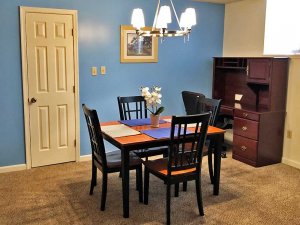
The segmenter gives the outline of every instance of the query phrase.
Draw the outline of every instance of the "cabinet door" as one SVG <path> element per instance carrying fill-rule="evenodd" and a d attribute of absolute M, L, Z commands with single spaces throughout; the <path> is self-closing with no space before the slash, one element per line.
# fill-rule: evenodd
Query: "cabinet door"
<path fill-rule="evenodd" d="M 269 80 L 271 69 L 271 60 L 269 59 L 248 59 L 247 74 L 247 81 L 248 83 L 252 83 L 269 84 Z"/>

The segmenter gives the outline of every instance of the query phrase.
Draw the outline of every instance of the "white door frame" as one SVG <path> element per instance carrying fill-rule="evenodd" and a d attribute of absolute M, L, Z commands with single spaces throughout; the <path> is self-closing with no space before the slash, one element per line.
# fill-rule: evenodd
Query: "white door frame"
<path fill-rule="evenodd" d="M 26 32 L 26 13 L 42 13 L 71 15 L 73 20 L 74 28 L 73 32 L 74 42 L 74 55 L 75 95 L 75 123 L 76 145 L 75 149 L 76 153 L 76 161 L 78 162 L 80 158 L 80 125 L 79 102 L 79 74 L 78 70 L 79 66 L 78 61 L 78 23 L 77 10 L 54 9 L 50 8 L 42 8 L 28 7 L 20 6 L 20 16 L 21 42 L 22 64 L 23 95 L 24 117 L 25 138 L 26 150 L 26 165 L 27 169 L 31 169 L 31 152 L 30 145 L 31 147 L 30 132 L 30 117 L 28 99 L 29 99 L 28 92 L 28 76 L 27 59 Z"/>

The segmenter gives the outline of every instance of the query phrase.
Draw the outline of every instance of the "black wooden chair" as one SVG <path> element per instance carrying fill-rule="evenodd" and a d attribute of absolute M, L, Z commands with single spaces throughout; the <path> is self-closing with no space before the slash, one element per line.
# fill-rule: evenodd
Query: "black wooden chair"
<path fill-rule="evenodd" d="M 210 117 L 210 113 L 182 116 L 173 116 L 172 119 L 169 150 L 167 158 L 163 158 L 151 161 L 144 161 L 145 168 L 144 171 L 144 204 L 148 205 L 149 183 L 149 175 L 150 173 L 163 180 L 167 187 L 166 209 L 167 217 L 167 224 L 170 225 L 170 188 L 174 183 L 177 187 L 181 182 L 185 182 L 195 180 L 196 186 L 196 190 L 199 213 L 202 217 L 204 213 L 202 198 L 201 180 L 202 152 L 206 137 L 208 125 Z M 196 126 L 191 133 L 187 132 L 187 124 L 196 124 Z"/>
<path fill-rule="evenodd" d="M 203 105 L 203 112 L 211 112 L 211 115 L 209 125 L 214 126 L 216 126 L 217 120 L 219 114 L 221 103 L 222 100 L 218 99 L 215 99 L 205 98 L 201 104 Z M 213 143 L 209 143 L 211 142 L 210 138 L 208 138 L 208 144 L 207 142 L 208 150 L 207 148 L 208 163 L 209 172 L 211 183 L 213 183 L 213 163 L 212 156 L 214 148 L 214 147 Z M 185 185 L 183 189 L 186 190 L 186 189 Z"/>
<path fill-rule="evenodd" d="M 209 123 L 209 125 L 213 126 L 217 126 L 217 121 L 221 105 L 221 99 L 215 99 L 205 98 L 204 94 L 194 92 L 186 91 L 182 91 L 182 96 L 186 111 L 187 115 L 191 115 L 194 113 L 200 113 L 209 112 L 211 113 L 211 117 Z M 209 172 L 211 183 L 213 183 L 213 163 L 212 156 L 214 147 L 210 142 L 209 137 L 206 144 L 207 147 L 208 145 L 207 151 L 203 154 L 208 156 L 208 164 Z M 187 191 L 187 184 L 188 183 L 184 182 L 183 187 L 183 191 Z M 175 197 L 177 192 L 175 189 Z"/>
<path fill-rule="evenodd" d="M 182 91 L 182 95 L 183 101 L 185 108 L 186 114 L 189 115 L 198 114 L 198 113 L 203 111 L 203 105 L 201 104 L 205 98 L 205 95 L 204 95 L 200 93 L 188 91 Z"/>
<path fill-rule="evenodd" d="M 101 206 L 101 210 L 104 211 L 105 207 L 107 191 L 107 185 L 108 173 L 121 172 L 121 153 L 119 150 L 111 152 L 106 153 L 103 138 L 97 112 L 98 111 L 90 109 L 83 104 L 82 106 L 86 121 L 89 133 L 92 151 L 92 176 L 90 190 L 90 195 L 92 195 L 95 187 L 97 183 L 97 167 L 102 173 L 102 187 Z M 139 201 L 143 203 L 143 195 L 142 172 L 142 160 L 134 155 L 130 155 L 130 170 L 136 170 L 136 177 L 138 186 L 139 194 Z"/>
<path fill-rule="evenodd" d="M 142 96 L 130 96 L 126 97 L 119 97 L 117 98 L 118 102 L 120 118 L 120 120 L 140 119 L 147 118 L 148 116 L 146 104 L 146 102 Z M 138 155 L 141 158 L 146 158 L 147 161 L 149 157 L 159 155 L 164 155 L 164 157 L 167 153 L 168 149 L 167 147 L 161 147 L 159 148 L 155 148 L 143 149 L 135 150 L 134 153 Z"/>

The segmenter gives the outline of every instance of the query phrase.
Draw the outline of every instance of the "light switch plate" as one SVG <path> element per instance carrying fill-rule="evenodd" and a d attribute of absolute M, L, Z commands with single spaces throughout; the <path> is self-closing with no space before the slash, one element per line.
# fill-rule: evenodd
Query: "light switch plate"
<path fill-rule="evenodd" d="M 102 75 L 106 74 L 106 67 L 105 66 L 101 66 L 100 69 Z"/>
<path fill-rule="evenodd" d="M 97 74 L 97 67 L 92 67 L 92 71 L 91 71 L 93 76 L 96 76 Z"/>

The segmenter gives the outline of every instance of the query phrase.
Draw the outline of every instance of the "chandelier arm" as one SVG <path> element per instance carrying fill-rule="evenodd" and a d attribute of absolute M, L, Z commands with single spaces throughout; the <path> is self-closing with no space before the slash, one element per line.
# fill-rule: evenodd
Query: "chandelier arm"
<path fill-rule="evenodd" d="M 157 9 L 156 10 L 155 17 L 153 23 L 152 30 L 153 32 L 156 26 L 158 14 L 160 5 L 160 0 L 158 0 Z"/>
<path fill-rule="evenodd" d="M 173 3 L 172 0 L 170 0 L 174 13 L 178 24 L 180 30 L 183 31 L 183 30 L 180 26 L 180 24 L 176 11 Z"/>

